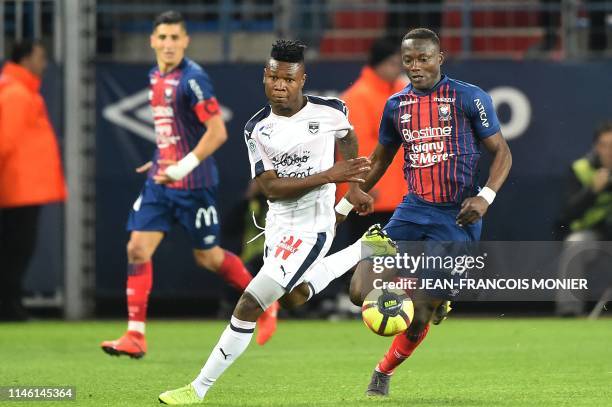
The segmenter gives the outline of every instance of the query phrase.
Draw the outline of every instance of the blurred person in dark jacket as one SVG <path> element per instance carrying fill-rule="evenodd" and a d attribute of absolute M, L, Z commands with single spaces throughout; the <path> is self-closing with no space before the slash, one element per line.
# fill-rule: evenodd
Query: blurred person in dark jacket
<path fill-rule="evenodd" d="M 593 256 L 598 245 L 597 241 L 612 240 L 612 122 L 605 122 L 595 132 L 593 151 L 573 162 L 571 166 L 571 172 L 568 182 L 568 192 L 566 202 L 560 217 L 560 226 L 566 243 L 560 261 L 560 278 L 572 277 L 577 278 L 583 277 L 588 266 L 597 259 Z M 557 295 L 557 314 L 564 316 L 575 316 L 583 313 L 584 304 L 582 300 L 577 298 L 568 291 L 559 291 Z"/>
<path fill-rule="evenodd" d="M 41 206 L 49 203 L 65 201 L 66 189 L 57 140 L 47 114 L 46 105 L 39 91 L 42 77 L 47 61 L 45 50 L 40 43 L 26 40 L 15 44 L 10 59 L 3 67 L 0 77 L 0 320 L 18 321 L 27 319 L 27 314 L 21 303 L 23 277 L 34 252 Z"/>

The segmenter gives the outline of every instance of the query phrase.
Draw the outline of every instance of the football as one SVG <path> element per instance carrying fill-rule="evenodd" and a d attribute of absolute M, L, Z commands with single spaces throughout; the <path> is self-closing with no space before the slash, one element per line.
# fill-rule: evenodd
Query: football
<path fill-rule="evenodd" d="M 412 302 L 408 296 L 403 290 L 397 289 L 390 290 L 384 289 L 373 289 L 366 297 L 362 306 L 362 317 L 364 322 L 372 332 L 382 336 L 394 336 L 407 330 L 414 315 L 414 307 Z"/>

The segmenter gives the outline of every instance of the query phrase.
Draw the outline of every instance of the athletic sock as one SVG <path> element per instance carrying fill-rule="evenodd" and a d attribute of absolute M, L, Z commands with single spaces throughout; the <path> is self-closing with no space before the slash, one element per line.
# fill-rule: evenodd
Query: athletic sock
<path fill-rule="evenodd" d="M 256 324 L 255 322 L 243 321 L 232 316 L 230 323 L 224 331 L 197 378 L 192 383 L 192 384 L 198 396 L 202 399 L 210 388 L 220 376 L 247 348 L 253 334 Z"/>
<path fill-rule="evenodd" d="M 313 268 L 309 273 L 308 281 L 310 289 L 310 298 L 314 295 L 319 293 L 324 289 L 335 279 L 339 278 L 357 264 L 361 260 L 367 257 L 362 251 L 361 243 L 358 239 L 358 241 L 344 249 L 322 259 L 318 262 L 314 264 Z"/>
<path fill-rule="evenodd" d="M 252 275 L 248 271 L 239 257 L 229 251 L 225 250 L 225 257 L 218 271 L 219 276 L 223 278 L 227 283 L 241 292 L 243 291 L 252 279 Z"/>
<path fill-rule="evenodd" d="M 397 335 L 394 339 L 388 351 L 381 361 L 377 365 L 376 370 L 387 375 L 391 375 L 396 367 L 400 365 L 405 359 L 407 359 L 422 342 L 425 338 L 429 330 L 429 324 L 427 324 L 424 330 L 417 336 L 410 338 L 404 333 Z"/>
<path fill-rule="evenodd" d="M 148 300 L 152 285 L 152 261 L 136 264 L 128 264 L 128 273 L 126 295 L 127 295 L 128 315 L 128 331 L 138 332 L 144 335 L 145 331 L 145 325 Z"/>

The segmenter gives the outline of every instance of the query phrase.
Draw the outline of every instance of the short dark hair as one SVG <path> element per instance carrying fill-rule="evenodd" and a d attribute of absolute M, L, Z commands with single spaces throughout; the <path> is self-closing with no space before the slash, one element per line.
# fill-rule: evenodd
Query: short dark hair
<path fill-rule="evenodd" d="M 173 10 L 169 10 L 162 13 L 156 16 L 153 22 L 153 32 L 160 24 L 180 24 L 186 32 L 186 24 L 183 15 L 179 12 Z"/>
<path fill-rule="evenodd" d="M 10 55 L 10 60 L 15 63 L 20 63 L 25 58 L 31 55 L 33 51 L 36 46 L 42 46 L 42 43 L 38 40 L 25 39 L 23 40 L 16 41 L 13 45 Z"/>
<path fill-rule="evenodd" d="M 425 28 L 416 28 L 409 31 L 403 38 L 402 42 L 409 39 L 416 39 L 427 40 L 431 41 L 440 48 L 440 40 L 437 34 L 433 31 L 429 29 Z"/>
<path fill-rule="evenodd" d="M 375 67 L 384 61 L 391 56 L 400 53 L 400 43 L 397 38 L 389 37 L 382 37 L 374 41 L 370 49 L 368 60 L 368 66 Z"/>
<path fill-rule="evenodd" d="M 600 124 L 599 124 L 595 131 L 594 136 L 594 142 L 597 142 L 603 133 L 612 132 L 612 121 L 606 121 Z"/>
<path fill-rule="evenodd" d="M 293 63 L 303 63 L 304 59 L 304 50 L 308 47 L 299 41 L 295 40 L 284 40 L 280 39 L 275 42 L 272 47 L 270 56 L 277 61 Z"/>

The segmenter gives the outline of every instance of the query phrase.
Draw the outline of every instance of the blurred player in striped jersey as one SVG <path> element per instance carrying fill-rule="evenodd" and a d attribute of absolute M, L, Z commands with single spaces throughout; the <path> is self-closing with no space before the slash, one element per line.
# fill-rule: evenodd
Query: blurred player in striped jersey
<path fill-rule="evenodd" d="M 372 155 L 372 169 L 361 186 L 364 191 L 369 191 L 385 172 L 399 148 L 403 146 L 405 163 L 404 169 L 409 191 L 384 229 L 394 241 L 445 241 L 472 242 L 480 239 L 482 219 L 508 175 L 512 162 L 510 150 L 500 131 L 500 125 L 490 96 L 477 86 L 454 79 L 440 73 L 444 59 L 437 34 L 429 29 L 419 28 L 407 33 L 403 39 L 401 50 L 402 62 L 411 82 L 408 86 L 388 99 L 381 119 L 378 143 Z M 389 389 L 389 382 L 395 368 L 411 355 L 428 333 L 430 320 L 439 323 L 444 317 L 450 300 L 457 291 L 416 292 L 414 319 L 406 332 L 396 336 L 388 352 L 375 368 L 367 394 L 373 396 L 387 396 Z M 353 276 L 350 289 L 353 302 L 360 305 L 372 286 L 373 274 L 363 262 Z M 492 156 L 488 179 L 484 188 L 477 191 L 478 163 L 481 152 L 481 143 Z"/>
<path fill-rule="evenodd" d="M 218 175 L 216 164 L 212 155 L 227 139 L 227 133 L 210 79 L 202 68 L 184 55 L 189 42 L 184 19 L 178 12 L 169 11 L 161 14 L 155 19 L 150 39 L 158 64 L 149 72 L 150 86 L 149 98 L 153 114 L 157 145 L 152 161 L 137 169 L 138 173 L 148 171 L 147 180 L 129 215 L 127 228 L 131 233 L 127 246 L 128 262 L 127 297 L 129 322 L 126 333 L 119 339 L 101 343 L 102 350 L 112 355 L 126 355 L 139 359 L 146 353 L 145 326 L 147 303 L 152 284 L 152 255 L 174 223 L 180 223 L 190 236 L 196 265 L 214 272 L 238 290 L 243 291 L 253 278 L 237 256 L 219 247 L 219 226 L 216 202 Z M 268 340 L 276 328 L 277 303 L 273 303 L 260 318 L 257 342 L 263 344 Z"/>

